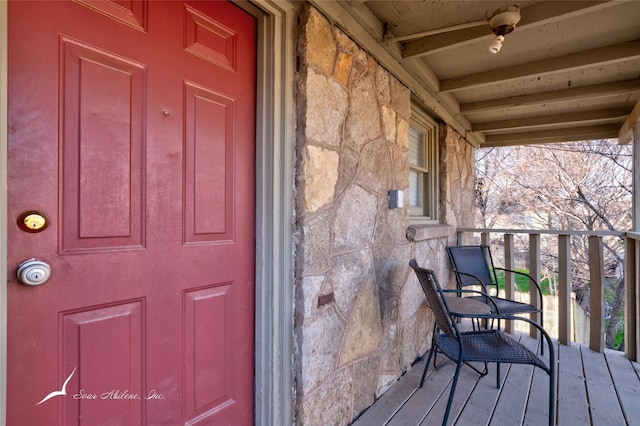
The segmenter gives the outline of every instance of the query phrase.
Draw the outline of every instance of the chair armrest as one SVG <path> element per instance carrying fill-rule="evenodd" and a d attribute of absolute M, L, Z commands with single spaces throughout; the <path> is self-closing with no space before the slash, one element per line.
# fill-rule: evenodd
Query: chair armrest
<path fill-rule="evenodd" d="M 537 289 L 538 293 L 538 295 L 539 293 L 541 304 L 543 300 L 541 288 L 537 281 L 530 275 L 526 273 L 514 270 L 498 267 L 494 267 L 495 270 L 499 270 L 516 274 L 522 275 L 528 278 L 530 282 L 534 284 L 534 285 Z"/>
<path fill-rule="evenodd" d="M 475 290 L 457 289 L 448 289 L 442 290 L 444 294 L 445 293 L 471 294 L 482 296 L 487 300 L 483 302 L 492 307 L 495 313 L 499 315 L 499 310 L 497 305 L 492 296 L 487 293 Z"/>
<path fill-rule="evenodd" d="M 476 281 L 476 284 L 465 284 L 468 285 L 477 285 L 481 286 L 483 290 L 482 292 L 488 294 L 490 293 L 487 289 L 486 284 L 482 282 L 482 280 L 478 277 L 476 275 L 460 271 L 453 269 L 452 271 L 457 275 L 464 275 L 470 277 Z M 458 280 L 459 283 L 462 280 Z"/>

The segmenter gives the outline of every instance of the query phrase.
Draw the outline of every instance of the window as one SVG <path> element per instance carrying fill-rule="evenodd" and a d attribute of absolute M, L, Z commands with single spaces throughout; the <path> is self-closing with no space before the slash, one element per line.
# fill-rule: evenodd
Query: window
<path fill-rule="evenodd" d="M 413 105 L 409 133 L 409 150 L 408 154 L 409 164 L 409 203 L 412 222 L 437 223 L 438 217 L 438 130 L 437 123 L 431 119 L 428 115 Z"/>

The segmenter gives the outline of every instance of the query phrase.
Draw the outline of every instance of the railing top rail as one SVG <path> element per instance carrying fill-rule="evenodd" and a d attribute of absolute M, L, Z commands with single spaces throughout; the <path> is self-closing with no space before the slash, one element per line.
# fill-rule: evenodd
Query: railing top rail
<path fill-rule="evenodd" d="M 458 228 L 457 232 L 491 233 L 514 234 L 538 234 L 561 235 L 571 235 L 594 236 L 625 236 L 625 233 L 633 238 L 640 238 L 640 234 L 636 233 L 620 231 L 590 231 L 568 230 L 546 230 L 524 229 L 509 229 L 487 228 Z"/>
<path fill-rule="evenodd" d="M 630 232 L 632 231 L 626 233 L 627 238 L 636 239 L 640 240 L 640 232 Z"/>

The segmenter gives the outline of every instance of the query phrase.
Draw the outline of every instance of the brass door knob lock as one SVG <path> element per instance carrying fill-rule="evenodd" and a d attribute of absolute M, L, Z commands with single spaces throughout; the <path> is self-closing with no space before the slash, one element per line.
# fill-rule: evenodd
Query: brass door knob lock
<path fill-rule="evenodd" d="M 37 211 L 28 211 L 23 213 L 19 216 L 17 221 L 18 227 L 22 230 L 26 232 L 34 233 L 41 232 L 47 228 L 49 221 L 45 214 Z"/>

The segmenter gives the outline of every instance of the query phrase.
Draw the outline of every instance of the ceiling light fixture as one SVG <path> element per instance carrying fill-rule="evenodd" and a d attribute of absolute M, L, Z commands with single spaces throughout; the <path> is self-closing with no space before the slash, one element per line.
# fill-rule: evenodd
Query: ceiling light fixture
<path fill-rule="evenodd" d="M 514 30 L 516 25 L 521 18 L 519 5 L 513 6 L 505 6 L 497 9 L 489 19 L 489 24 L 492 31 L 496 36 L 495 38 L 489 46 L 489 51 L 494 54 L 497 54 L 501 49 L 505 34 L 509 34 Z"/>

